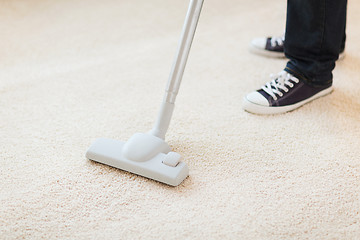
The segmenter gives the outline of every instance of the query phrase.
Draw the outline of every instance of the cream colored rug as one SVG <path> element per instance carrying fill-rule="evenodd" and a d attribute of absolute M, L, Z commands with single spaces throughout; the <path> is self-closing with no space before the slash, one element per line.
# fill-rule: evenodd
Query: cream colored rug
<path fill-rule="evenodd" d="M 282 34 L 285 25 L 286 1 L 282 0 L 209 0 L 205 2 L 167 139 L 172 148 L 183 156 L 190 169 L 190 176 L 178 187 L 174 188 L 112 168 L 88 161 L 84 155 L 93 140 L 99 137 L 113 138 L 126 141 L 133 133 L 149 131 L 156 118 L 176 49 L 188 3 L 184 0 L 86 0 L 1 0 L 0 6 L 0 239 L 360 239 L 360 39 L 359 16 L 360 2 L 353 0 L 349 2 L 348 37 L 345 60 L 338 62 L 334 75 L 335 92 L 290 113 L 274 116 L 258 116 L 244 112 L 240 106 L 244 95 L 269 80 L 268 75 L 282 70 L 287 60 L 275 60 L 253 55 L 248 51 L 248 45 L 253 37 Z"/>

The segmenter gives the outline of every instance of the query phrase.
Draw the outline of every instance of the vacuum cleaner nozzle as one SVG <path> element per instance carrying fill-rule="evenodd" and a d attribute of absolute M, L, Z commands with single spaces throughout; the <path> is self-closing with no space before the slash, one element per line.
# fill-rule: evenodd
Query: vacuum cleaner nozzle
<path fill-rule="evenodd" d="M 188 176 L 189 172 L 187 165 L 183 162 L 181 162 L 181 155 L 170 151 L 170 148 L 164 140 L 150 134 L 140 133 L 135 134 L 126 142 L 116 140 L 101 138 L 97 139 L 90 147 L 86 153 L 86 157 L 91 160 L 101 163 L 152 179 L 159 181 L 172 186 L 177 186 Z"/>

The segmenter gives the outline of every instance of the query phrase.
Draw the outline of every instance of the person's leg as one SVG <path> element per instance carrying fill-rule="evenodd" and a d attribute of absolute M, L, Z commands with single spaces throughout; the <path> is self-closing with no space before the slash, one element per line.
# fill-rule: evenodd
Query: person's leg
<path fill-rule="evenodd" d="M 281 36 L 260 37 L 252 39 L 249 49 L 251 52 L 258 55 L 267 57 L 272 58 L 280 58 L 278 59 L 286 58 L 284 51 L 285 34 Z M 345 58 L 346 33 L 344 28 L 344 33 L 342 42 L 341 47 L 339 53 L 339 57 L 338 61 Z"/>
<path fill-rule="evenodd" d="M 328 3 L 325 1 L 314 0 L 310 2 L 306 0 L 304 1 L 299 0 L 295 1 L 290 0 L 288 3 L 288 17 L 287 25 L 292 28 L 287 30 L 293 30 L 294 28 L 301 27 L 304 22 L 298 20 L 304 20 L 302 18 L 310 14 L 301 15 L 304 11 L 306 12 L 315 6 L 317 7 L 312 12 L 323 19 L 317 19 L 313 17 L 309 21 L 315 20 L 315 22 L 310 22 L 313 23 L 324 22 L 324 24 L 331 24 L 331 29 L 338 27 L 343 25 L 342 41 L 341 46 L 339 50 L 340 55 L 339 58 L 344 58 L 344 53 L 346 36 L 345 32 L 346 10 L 346 0 L 327 1 L 330 3 Z M 274 58 L 285 58 L 284 50 L 285 36 L 278 37 L 271 36 L 273 37 L 262 37 L 256 38 L 251 41 L 250 48 L 251 52 L 261 55 Z M 326 14 L 335 10 L 343 12 L 336 18 L 332 18 L 332 14 Z M 325 19 L 325 17 L 330 17 L 330 21 Z M 338 5 L 341 9 L 336 9 Z"/>
<path fill-rule="evenodd" d="M 326 85 L 332 83 L 332 71 L 335 66 L 335 62 L 338 58 L 338 55 L 345 38 L 344 29 L 345 29 L 347 0 L 288 0 L 287 19 L 284 48 L 286 56 L 290 59 L 285 70 L 300 79 L 315 85 Z"/>
<path fill-rule="evenodd" d="M 344 34 L 346 15 L 346 10 L 347 0 L 288 0 L 288 8 L 285 41 L 285 50 L 286 56 L 290 59 L 284 71 L 273 77 L 272 81 L 268 82 L 260 89 L 245 96 L 243 103 L 243 108 L 247 111 L 260 114 L 269 114 L 282 113 L 293 110 L 316 98 L 326 95 L 332 91 L 332 71 L 335 66 L 335 62 L 338 57 L 341 46 L 345 36 Z"/>

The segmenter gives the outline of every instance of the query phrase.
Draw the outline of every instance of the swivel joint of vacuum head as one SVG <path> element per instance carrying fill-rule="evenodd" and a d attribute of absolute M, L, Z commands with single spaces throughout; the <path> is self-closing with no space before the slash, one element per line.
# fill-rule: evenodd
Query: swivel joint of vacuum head
<path fill-rule="evenodd" d="M 162 139 L 157 137 L 150 134 L 142 133 L 136 133 L 125 143 L 123 149 L 122 149 L 124 157 L 130 160 L 138 162 L 144 162 L 154 157 L 160 153 L 167 153 L 171 150 L 167 143 Z"/>

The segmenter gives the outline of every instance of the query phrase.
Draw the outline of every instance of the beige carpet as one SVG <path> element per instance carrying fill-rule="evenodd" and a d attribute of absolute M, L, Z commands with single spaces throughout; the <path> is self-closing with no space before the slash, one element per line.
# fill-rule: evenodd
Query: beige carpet
<path fill-rule="evenodd" d="M 99 136 L 127 140 L 134 132 L 148 132 L 156 118 L 179 38 L 188 1 L 174 0 L 65 0 L 61 1 L 29 0 L 1 0 L 0 8 L 0 239 L 360 239 L 360 54 L 359 1 L 349 0 L 347 57 L 338 63 L 334 75 L 335 92 L 290 113 L 276 116 L 258 116 L 244 112 L 241 108 L 242 97 L 268 80 L 268 74 L 281 71 L 287 60 L 272 60 L 253 55 L 248 50 L 248 44 L 253 37 L 282 33 L 285 23 L 286 0 L 209 0 L 205 3 L 167 139 L 172 148 L 183 156 L 190 169 L 190 176 L 178 187 L 174 188 L 112 168 L 88 161 L 84 155 L 91 142 Z"/>

